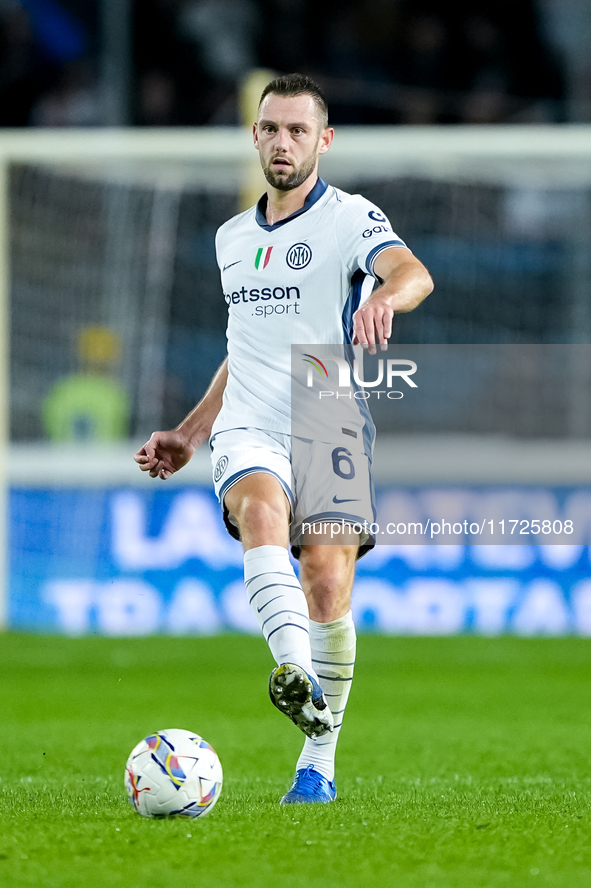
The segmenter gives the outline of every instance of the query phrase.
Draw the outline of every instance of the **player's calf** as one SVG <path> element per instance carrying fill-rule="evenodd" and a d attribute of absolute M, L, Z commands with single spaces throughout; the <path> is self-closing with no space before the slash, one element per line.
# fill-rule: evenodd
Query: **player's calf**
<path fill-rule="evenodd" d="M 269 695 L 274 705 L 287 716 L 309 737 L 314 739 L 334 730 L 334 721 L 319 684 L 302 668 L 294 664 L 284 663 L 275 668 L 271 674 L 269 684 Z"/>

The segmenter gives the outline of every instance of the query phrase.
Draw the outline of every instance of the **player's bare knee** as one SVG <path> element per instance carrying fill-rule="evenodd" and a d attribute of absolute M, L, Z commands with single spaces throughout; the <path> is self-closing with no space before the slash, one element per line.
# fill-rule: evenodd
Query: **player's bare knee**
<path fill-rule="evenodd" d="M 315 563 L 307 564 L 305 583 L 313 590 L 323 597 L 331 598 L 338 594 L 343 585 L 343 578 L 341 572 L 325 565 Z"/>
<path fill-rule="evenodd" d="M 339 586 L 329 584 L 324 586 L 320 585 L 308 589 L 306 593 L 310 617 L 313 621 L 321 623 L 328 623 L 340 618 L 350 610 L 350 589 Z"/>
<path fill-rule="evenodd" d="M 342 597 L 328 600 L 320 596 L 309 603 L 310 618 L 315 622 L 320 623 L 329 623 L 342 617 L 350 608 L 349 602 Z"/>
<path fill-rule="evenodd" d="M 273 536 L 284 529 L 287 525 L 288 518 L 283 503 L 269 502 L 256 496 L 250 496 L 244 498 L 237 503 L 228 506 L 232 516 L 237 523 L 243 537 L 246 531 L 254 531 L 262 537 Z"/>
<path fill-rule="evenodd" d="M 309 605 L 311 618 L 318 622 L 329 622 L 340 617 L 349 610 L 353 575 L 353 567 L 347 553 L 338 553 L 328 547 L 316 547 L 311 550 L 302 550 L 301 561 L 301 581 Z"/>
<path fill-rule="evenodd" d="M 286 520 L 285 510 L 282 505 L 260 499 L 249 498 L 245 504 L 242 513 L 242 522 L 251 527 L 255 527 L 261 530 L 274 530 L 284 525 Z"/>

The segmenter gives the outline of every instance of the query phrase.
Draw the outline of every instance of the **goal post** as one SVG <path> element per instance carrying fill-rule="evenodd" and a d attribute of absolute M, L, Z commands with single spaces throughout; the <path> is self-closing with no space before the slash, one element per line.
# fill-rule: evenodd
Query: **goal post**
<path fill-rule="evenodd" d="M 8 618 L 8 577 L 7 562 L 8 552 L 7 539 L 8 517 L 8 486 L 9 404 L 9 310 L 10 288 L 9 238 L 8 162 L 1 162 L 0 167 L 0 631 L 7 628 Z"/>

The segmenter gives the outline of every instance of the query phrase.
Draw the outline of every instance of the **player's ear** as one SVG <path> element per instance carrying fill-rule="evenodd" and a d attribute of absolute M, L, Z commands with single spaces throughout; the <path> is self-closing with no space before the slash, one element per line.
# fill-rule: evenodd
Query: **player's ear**
<path fill-rule="evenodd" d="M 258 149 L 258 139 L 257 122 L 253 122 L 253 140 L 254 144 Z"/>
<path fill-rule="evenodd" d="M 323 154 L 328 151 L 332 143 L 334 136 L 334 128 L 330 127 L 326 127 L 322 133 L 320 138 L 319 149 L 319 154 Z"/>

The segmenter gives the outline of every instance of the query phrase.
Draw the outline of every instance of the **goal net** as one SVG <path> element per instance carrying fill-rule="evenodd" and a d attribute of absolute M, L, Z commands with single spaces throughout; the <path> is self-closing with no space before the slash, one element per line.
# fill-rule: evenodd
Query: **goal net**
<path fill-rule="evenodd" d="M 6 132 L 0 136 L 2 251 L 0 269 L 9 347 L 1 351 L 6 456 L 3 489 L 14 491 L 10 522 L 32 492 L 84 488 L 95 496 L 69 542 L 83 552 L 67 581 L 85 578 L 104 530 L 104 503 L 97 492 L 146 482 L 130 460 L 134 449 L 156 428 L 175 426 L 198 400 L 225 354 L 226 313 L 214 253 L 214 232 L 221 223 L 253 201 L 265 187 L 248 134 L 238 129 L 194 131 Z M 504 467 L 493 480 L 517 480 L 509 469 L 519 463 L 523 481 L 589 482 L 587 442 L 591 433 L 591 164 L 591 127 L 343 128 L 320 168 L 327 181 L 374 201 L 435 278 L 436 292 L 416 312 L 396 318 L 394 338 L 397 343 L 443 346 L 557 346 L 554 364 L 541 370 L 524 358 L 484 411 L 435 409 L 393 428 L 385 412 L 381 418 L 385 430 L 419 441 L 410 450 L 406 479 L 420 484 L 424 465 L 430 467 L 429 481 L 491 481 L 483 475 L 465 476 L 466 460 L 449 471 L 453 448 L 442 463 L 442 439 L 466 434 L 495 461 L 494 435 L 508 438 Z M 120 544 L 120 568 L 133 572 L 145 545 L 144 569 L 168 571 L 178 586 L 180 564 L 204 554 L 186 538 L 169 557 L 153 541 L 165 532 L 164 507 L 140 540 Z M 54 541 L 53 559 L 68 561 L 59 533 L 43 524 L 43 503 L 35 500 L 36 522 L 24 542 L 13 529 L 12 571 L 17 596 L 37 570 L 39 539 Z M 100 595 L 89 592 L 88 607 L 72 619 L 71 631 L 85 631 L 94 611 L 108 613 Z M 112 526 L 141 520 L 131 494 L 110 510 Z M 220 536 L 217 554 L 209 554 L 208 570 L 240 562 Z M 208 476 L 207 454 L 200 454 L 184 479 L 198 483 Z M 36 605 L 33 601 L 11 619 L 5 594 L 3 620 L 25 627 Z M 378 478 L 385 482 L 403 480 L 388 460 L 381 461 L 377 461 Z M 206 530 L 187 500 L 186 520 L 197 536 Z M 517 441 L 538 441 L 537 457 L 527 460 Z M 453 350 L 443 356 L 442 377 L 454 377 Z M 474 379 L 481 372 L 477 348 L 469 368 Z M 211 628 L 225 625 L 222 614 L 210 612 Z M 199 588 L 186 595 L 198 611 Z M 96 581 L 107 583 L 110 566 Z"/>
<path fill-rule="evenodd" d="M 224 353 L 225 310 L 222 303 L 213 240 L 216 228 L 264 186 L 248 138 L 236 130 L 211 133 L 129 133 L 120 137 L 79 133 L 51 138 L 35 132 L 4 140 L 9 199 L 10 335 L 10 434 L 13 441 L 39 441 L 58 434 L 48 426 L 46 397 L 58 379 L 95 368 L 119 383 L 129 399 L 125 425 L 128 436 L 141 438 L 157 426 L 175 424 L 201 394 Z M 432 271 L 437 292 L 420 310 L 397 319 L 394 338 L 403 343 L 590 343 L 591 335 L 590 177 L 588 160 L 591 137 L 585 128 L 487 129 L 365 129 L 340 132 L 321 169 L 327 180 L 352 192 L 360 191 L 384 210 L 396 230 Z M 580 385 L 570 422 L 561 423 L 560 436 L 589 431 L 589 419 Z M 87 329 L 103 328 L 113 334 L 111 343 L 83 339 Z M 549 429 L 528 428 L 524 433 L 552 436 Z M 505 424 L 515 429 L 520 423 L 518 410 Z M 83 426 L 68 433 L 84 437 Z"/>

